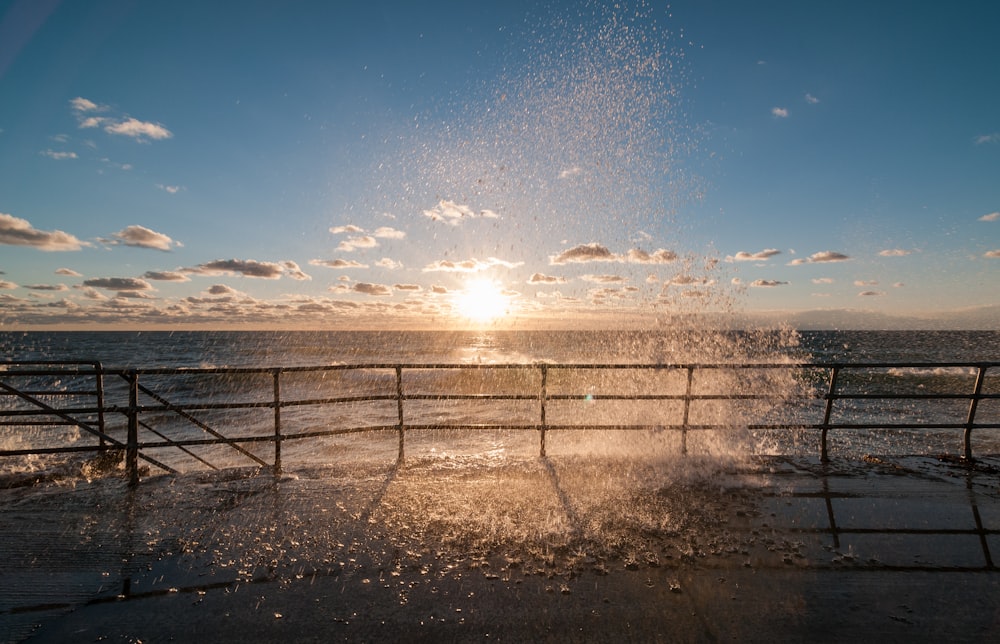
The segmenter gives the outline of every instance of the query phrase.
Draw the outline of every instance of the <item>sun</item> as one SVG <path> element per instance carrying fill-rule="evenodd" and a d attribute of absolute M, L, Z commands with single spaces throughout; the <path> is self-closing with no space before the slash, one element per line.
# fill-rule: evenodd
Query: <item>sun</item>
<path fill-rule="evenodd" d="M 509 299 L 497 282 L 487 279 L 473 279 L 466 282 L 462 291 L 456 293 L 454 300 L 455 310 L 459 316 L 481 323 L 490 322 L 503 317 L 508 313 Z"/>

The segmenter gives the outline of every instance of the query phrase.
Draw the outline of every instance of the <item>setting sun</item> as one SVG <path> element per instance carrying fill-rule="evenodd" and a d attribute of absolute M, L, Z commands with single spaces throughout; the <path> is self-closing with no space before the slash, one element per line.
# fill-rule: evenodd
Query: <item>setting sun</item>
<path fill-rule="evenodd" d="M 498 283 L 488 279 L 474 279 L 466 282 L 463 290 L 457 293 L 454 300 L 456 312 L 459 316 L 478 322 L 488 322 L 505 316 L 508 311 L 509 300 Z"/>

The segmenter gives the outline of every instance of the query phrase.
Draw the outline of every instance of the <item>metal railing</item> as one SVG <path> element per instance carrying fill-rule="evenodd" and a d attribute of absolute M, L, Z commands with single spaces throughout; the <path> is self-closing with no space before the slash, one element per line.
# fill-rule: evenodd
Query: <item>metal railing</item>
<path fill-rule="evenodd" d="M 521 430 L 538 432 L 539 454 L 544 457 L 549 431 L 603 430 L 649 430 L 677 432 L 681 453 L 687 453 L 690 433 L 708 430 L 817 431 L 821 460 L 829 460 L 829 432 L 850 431 L 939 430 L 963 432 L 963 458 L 973 460 L 972 437 L 975 431 L 1000 427 L 1000 362 L 896 363 L 586 364 L 369 364 L 304 367 L 108 369 L 97 362 L 0 362 L 0 435 L 10 437 L 29 428 L 78 430 L 97 439 L 81 445 L 75 436 L 64 443 L 0 449 L 0 457 L 85 452 L 123 453 L 130 482 L 138 483 L 141 461 L 172 473 L 176 469 L 149 454 L 155 449 L 174 448 L 207 467 L 216 467 L 194 449 L 219 444 L 260 466 L 281 470 L 283 442 L 366 432 L 398 432 L 398 461 L 404 460 L 406 432 L 425 430 Z M 379 422 L 352 424 L 346 419 L 309 427 L 289 428 L 282 411 L 306 408 L 325 412 L 369 402 L 389 406 L 374 413 Z M 555 408 L 568 403 L 598 404 L 611 401 L 647 406 L 651 417 L 669 408 L 664 417 L 645 422 L 613 422 L 588 413 L 569 415 Z M 436 406 L 451 402 L 519 404 L 513 420 L 496 421 L 497 409 L 486 420 L 441 422 Z M 268 430 L 246 435 L 231 419 L 224 426 L 206 417 L 233 411 L 269 413 Z M 921 415 L 897 407 L 865 418 L 864 406 L 950 403 L 944 414 Z M 197 429 L 197 436 L 171 434 L 165 426 L 178 421 Z M 271 442 L 274 457 L 262 457 L 252 446 Z M 455 375 L 479 377 L 474 387 Z M 912 389 L 898 386 L 900 377 L 909 378 Z M 985 400 L 991 402 L 984 421 L 980 407 Z M 204 379 L 222 379 L 211 387 L 203 387 Z M 759 405 L 740 413 L 733 413 L 738 406 Z"/>

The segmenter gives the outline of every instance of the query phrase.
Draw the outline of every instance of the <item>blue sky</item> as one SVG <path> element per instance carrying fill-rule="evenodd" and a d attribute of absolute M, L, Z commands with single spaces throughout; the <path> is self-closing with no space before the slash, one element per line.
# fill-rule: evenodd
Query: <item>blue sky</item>
<path fill-rule="evenodd" d="M 988 1 L 924 7 L 912 2 L 794 2 L 553 3 L 510 2 L 255 2 L 231 3 L 17 0 L 0 4 L 0 319 L 1 328 L 225 326 L 347 328 L 382 326 L 644 324 L 679 312 L 733 311 L 809 327 L 999 327 L 1000 319 L 1000 41 L 994 36 L 1000 9 Z"/>

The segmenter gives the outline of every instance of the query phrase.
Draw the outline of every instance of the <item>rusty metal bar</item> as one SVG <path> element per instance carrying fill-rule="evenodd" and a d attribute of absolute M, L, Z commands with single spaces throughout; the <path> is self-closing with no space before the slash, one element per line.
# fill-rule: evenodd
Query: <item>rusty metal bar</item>
<path fill-rule="evenodd" d="M 539 396 L 540 414 L 540 427 L 539 431 L 540 437 L 540 457 L 546 458 L 546 428 L 547 423 L 546 419 L 547 383 L 548 367 L 544 363 L 540 365 L 541 379 Z"/>
<path fill-rule="evenodd" d="M 273 370 L 274 431 L 274 472 L 275 476 L 280 476 L 282 468 L 281 457 L 282 434 L 281 421 L 281 407 L 280 380 L 281 368 Z"/>
<path fill-rule="evenodd" d="M 981 399 L 983 386 L 986 372 L 988 367 L 980 364 L 973 393 L 970 402 L 967 421 L 964 436 L 964 458 L 969 461 L 973 460 L 971 444 L 971 436 L 974 424 L 979 401 Z"/>
<path fill-rule="evenodd" d="M 690 418 L 690 405 L 692 392 L 694 368 L 690 365 L 687 370 L 686 388 L 684 398 L 684 403 L 683 420 L 681 434 L 681 451 L 682 455 L 687 455 L 687 434 Z"/>
<path fill-rule="evenodd" d="M 402 374 L 402 365 L 395 365 L 395 372 L 396 394 L 397 405 L 398 431 L 398 450 L 397 463 L 402 464 L 404 460 L 404 437 L 405 433 L 403 401 L 404 401 Z"/>
<path fill-rule="evenodd" d="M 184 410 L 184 408 L 173 404 L 146 387 L 142 385 L 138 385 L 139 389 L 145 394 L 163 405 L 165 410 L 175 413 L 186 420 L 219 439 L 225 439 L 226 437 Z M 232 448 L 254 461 L 261 466 L 267 466 L 267 463 L 255 455 L 236 444 L 231 444 Z M 139 371 L 131 370 L 122 375 L 128 379 L 127 374 L 133 374 L 138 375 Z"/>
<path fill-rule="evenodd" d="M 103 376 L 103 370 L 100 362 L 95 365 L 97 370 L 96 377 L 96 387 L 97 393 L 96 400 L 98 411 L 98 428 L 100 433 L 99 438 L 99 448 L 106 448 L 105 439 L 105 410 L 104 399 Z"/>
<path fill-rule="evenodd" d="M 139 411 L 138 402 L 139 387 L 138 382 L 138 374 L 132 372 L 129 376 L 129 402 L 127 414 L 128 423 L 127 430 L 126 469 L 129 480 L 129 485 L 134 487 L 139 484 L 138 461 L 138 415 Z"/>
<path fill-rule="evenodd" d="M 187 448 L 183 442 L 179 442 L 167 436 L 140 420 L 139 425 L 141 428 L 159 437 L 164 440 L 164 446 L 168 446 L 175 447 L 196 460 L 207 466 L 213 470 L 218 470 L 219 468 Z M 169 472 L 176 473 L 176 470 L 168 469 Z M 140 448 L 144 445 L 140 442 Z"/>
<path fill-rule="evenodd" d="M 829 461 L 827 435 L 830 428 L 830 421 L 832 414 L 833 405 L 835 398 L 835 393 L 839 371 L 839 367 L 835 366 L 831 370 L 825 408 L 823 421 L 821 425 L 821 462 L 825 463 Z"/>

